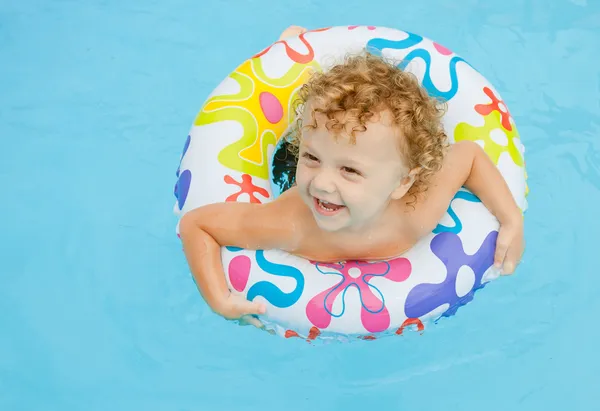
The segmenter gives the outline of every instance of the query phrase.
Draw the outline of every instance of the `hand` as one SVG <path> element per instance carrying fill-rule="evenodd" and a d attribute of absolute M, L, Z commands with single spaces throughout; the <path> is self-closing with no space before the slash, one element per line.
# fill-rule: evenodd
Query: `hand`
<path fill-rule="evenodd" d="M 242 297 L 231 293 L 229 295 L 216 307 L 215 312 L 220 315 L 229 320 L 238 320 L 240 325 L 252 325 L 258 328 L 264 328 L 263 324 L 254 316 L 264 314 L 266 311 L 264 304 L 249 301 Z"/>
<path fill-rule="evenodd" d="M 520 215 L 515 220 L 509 223 L 501 224 L 497 240 L 494 262 L 495 267 L 502 270 L 502 275 L 508 275 L 513 273 L 516 267 L 520 262 L 524 249 L 524 243 L 523 222 Z"/>
<path fill-rule="evenodd" d="M 307 32 L 307 29 L 299 26 L 290 26 L 280 35 L 279 40 L 281 40 L 288 37 L 298 36 L 299 35 Z"/>

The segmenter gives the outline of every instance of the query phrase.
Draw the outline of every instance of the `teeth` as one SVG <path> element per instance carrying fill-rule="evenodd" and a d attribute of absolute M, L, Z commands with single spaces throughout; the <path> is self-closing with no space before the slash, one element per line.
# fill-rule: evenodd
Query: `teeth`
<path fill-rule="evenodd" d="M 334 211 L 334 208 L 327 207 L 327 205 L 332 204 L 327 202 L 326 202 L 319 200 L 318 199 L 320 206 L 329 211 Z"/>

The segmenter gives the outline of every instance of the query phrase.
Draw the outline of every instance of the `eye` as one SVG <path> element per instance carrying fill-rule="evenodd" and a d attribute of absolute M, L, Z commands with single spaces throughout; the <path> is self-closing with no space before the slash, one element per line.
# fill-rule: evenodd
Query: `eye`
<path fill-rule="evenodd" d="M 306 152 L 302 154 L 302 157 L 310 161 L 318 162 L 319 160 L 318 158 L 311 154 L 307 152 Z"/>
<path fill-rule="evenodd" d="M 342 171 L 348 174 L 360 176 L 362 176 L 362 174 L 357 170 L 353 168 L 349 167 L 342 167 Z"/>

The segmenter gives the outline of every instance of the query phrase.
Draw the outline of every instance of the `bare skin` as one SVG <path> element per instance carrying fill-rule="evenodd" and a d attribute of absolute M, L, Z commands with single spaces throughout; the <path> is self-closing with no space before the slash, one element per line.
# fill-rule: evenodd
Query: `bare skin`
<path fill-rule="evenodd" d="M 317 129 L 303 133 L 297 172 L 297 185 L 272 202 L 261 204 L 227 202 L 207 205 L 188 212 L 180 221 L 180 233 L 188 263 L 200 291 L 208 305 L 217 313 L 228 319 L 245 319 L 260 327 L 260 321 L 250 316 L 265 313 L 265 306 L 231 294 L 226 282 L 220 254 L 221 246 L 234 246 L 249 249 L 279 249 L 314 261 L 333 262 L 345 260 L 382 260 L 400 256 L 433 230 L 444 215 L 453 196 L 463 186 L 472 191 L 499 220 L 500 226 L 495 258 L 496 267 L 503 267 L 503 274 L 511 274 L 519 262 L 524 248 L 522 216 L 503 177 L 479 145 L 471 142 L 460 142 L 451 146 L 440 171 L 430 181 L 427 190 L 412 207 L 407 193 L 418 170 L 407 170 L 397 147 L 398 132 L 383 113 L 362 132 L 357 132 L 356 144 L 351 144 L 345 135 L 336 138 L 321 124 L 325 121 L 317 116 Z"/>

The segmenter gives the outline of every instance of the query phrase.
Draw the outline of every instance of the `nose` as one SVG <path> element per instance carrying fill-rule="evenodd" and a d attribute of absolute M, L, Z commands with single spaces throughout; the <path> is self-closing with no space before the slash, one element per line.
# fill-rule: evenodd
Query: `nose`
<path fill-rule="evenodd" d="M 336 188 L 334 179 L 329 170 L 321 169 L 313 179 L 312 184 L 313 187 L 316 191 L 329 194 L 335 192 Z"/>

